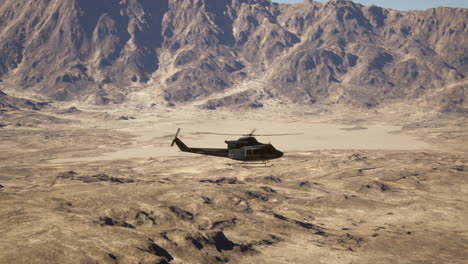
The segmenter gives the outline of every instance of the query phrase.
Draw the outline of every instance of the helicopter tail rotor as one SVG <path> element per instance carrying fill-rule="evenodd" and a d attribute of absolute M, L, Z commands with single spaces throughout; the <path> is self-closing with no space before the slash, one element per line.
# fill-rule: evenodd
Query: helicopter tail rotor
<path fill-rule="evenodd" d="M 174 139 L 171 144 L 171 148 L 173 146 L 181 129 L 179 127 L 175 135 Z"/>

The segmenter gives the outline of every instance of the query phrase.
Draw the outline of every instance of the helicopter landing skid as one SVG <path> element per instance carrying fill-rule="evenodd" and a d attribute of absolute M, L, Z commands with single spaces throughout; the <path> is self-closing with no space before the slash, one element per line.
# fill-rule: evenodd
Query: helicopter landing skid
<path fill-rule="evenodd" d="M 270 164 L 269 165 L 270 161 L 256 162 L 249 162 L 243 161 L 245 162 L 235 163 L 228 163 L 225 165 L 235 166 L 239 165 L 244 168 L 251 168 L 260 167 L 258 168 L 272 167 L 273 165 L 274 164 Z M 261 166 L 262 165 L 264 166 Z"/>

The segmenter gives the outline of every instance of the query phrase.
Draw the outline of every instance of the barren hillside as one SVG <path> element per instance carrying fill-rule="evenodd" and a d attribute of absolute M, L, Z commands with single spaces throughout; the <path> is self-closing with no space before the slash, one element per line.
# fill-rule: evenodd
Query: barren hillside
<path fill-rule="evenodd" d="M 202 106 L 213 109 L 221 106 L 242 104 L 257 107 L 270 99 L 301 104 L 344 104 L 360 107 L 373 107 L 390 102 L 412 102 L 446 111 L 466 111 L 467 35 L 466 19 L 468 10 L 460 8 L 443 8 L 406 12 L 356 4 L 350 1 L 332 1 L 325 3 L 307 1 L 297 4 L 278 4 L 265 0 L 170 0 L 160 1 L 126 0 L 119 1 L 59 0 L 5 0 L 0 3 L 0 76 L 4 90 L 25 93 L 34 93 L 48 99 L 63 101 L 77 100 L 100 104 L 124 102 L 132 93 L 144 89 L 146 94 L 172 103 L 203 102 Z"/>

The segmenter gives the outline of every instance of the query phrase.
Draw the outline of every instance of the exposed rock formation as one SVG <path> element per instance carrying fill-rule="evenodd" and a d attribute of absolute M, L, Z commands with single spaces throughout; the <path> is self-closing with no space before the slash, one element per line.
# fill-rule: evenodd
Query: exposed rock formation
<path fill-rule="evenodd" d="M 291 5 L 273 3 L 267 0 L 172 0 L 156 1 L 134 0 L 111 1 L 67 0 L 27 0 L 23 1 L 5 0 L 0 3 L 0 78 L 11 86 L 29 89 L 55 100 L 85 100 L 96 103 L 123 102 L 128 94 L 145 86 L 168 101 L 181 102 L 208 99 L 214 94 L 219 99 L 206 103 L 207 107 L 223 106 L 247 100 L 247 104 L 260 105 L 261 101 L 273 97 L 302 104 L 319 103 L 342 103 L 371 107 L 393 100 L 408 100 L 437 105 L 447 111 L 462 111 L 466 108 L 467 36 L 466 18 L 468 10 L 460 8 L 439 8 L 422 11 L 403 12 L 372 6 L 365 6 L 344 0 L 321 3 L 309 1 Z M 254 86 L 241 86 L 251 80 L 259 82 Z M 229 99 L 222 99 L 224 93 Z"/>
<path fill-rule="evenodd" d="M 0 112 L 5 112 L 19 110 L 40 110 L 44 107 L 48 105 L 48 103 L 46 102 L 39 102 L 26 99 L 22 98 L 19 98 L 8 95 L 0 90 Z"/>

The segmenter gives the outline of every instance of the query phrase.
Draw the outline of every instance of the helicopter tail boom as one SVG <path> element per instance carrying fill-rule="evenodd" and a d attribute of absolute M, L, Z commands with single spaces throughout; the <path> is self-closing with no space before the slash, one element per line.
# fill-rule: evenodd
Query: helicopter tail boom
<path fill-rule="evenodd" d="M 183 152 L 188 152 L 198 154 L 213 156 L 224 157 L 228 157 L 228 151 L 227 149 L 207 148 L 191 148 L 186 145 L 177 137 L 180 131 L 180 128 L 179 128 L 171 144 L 172 147 L 175 143 L 177 145 L 179 149 Z"/>

